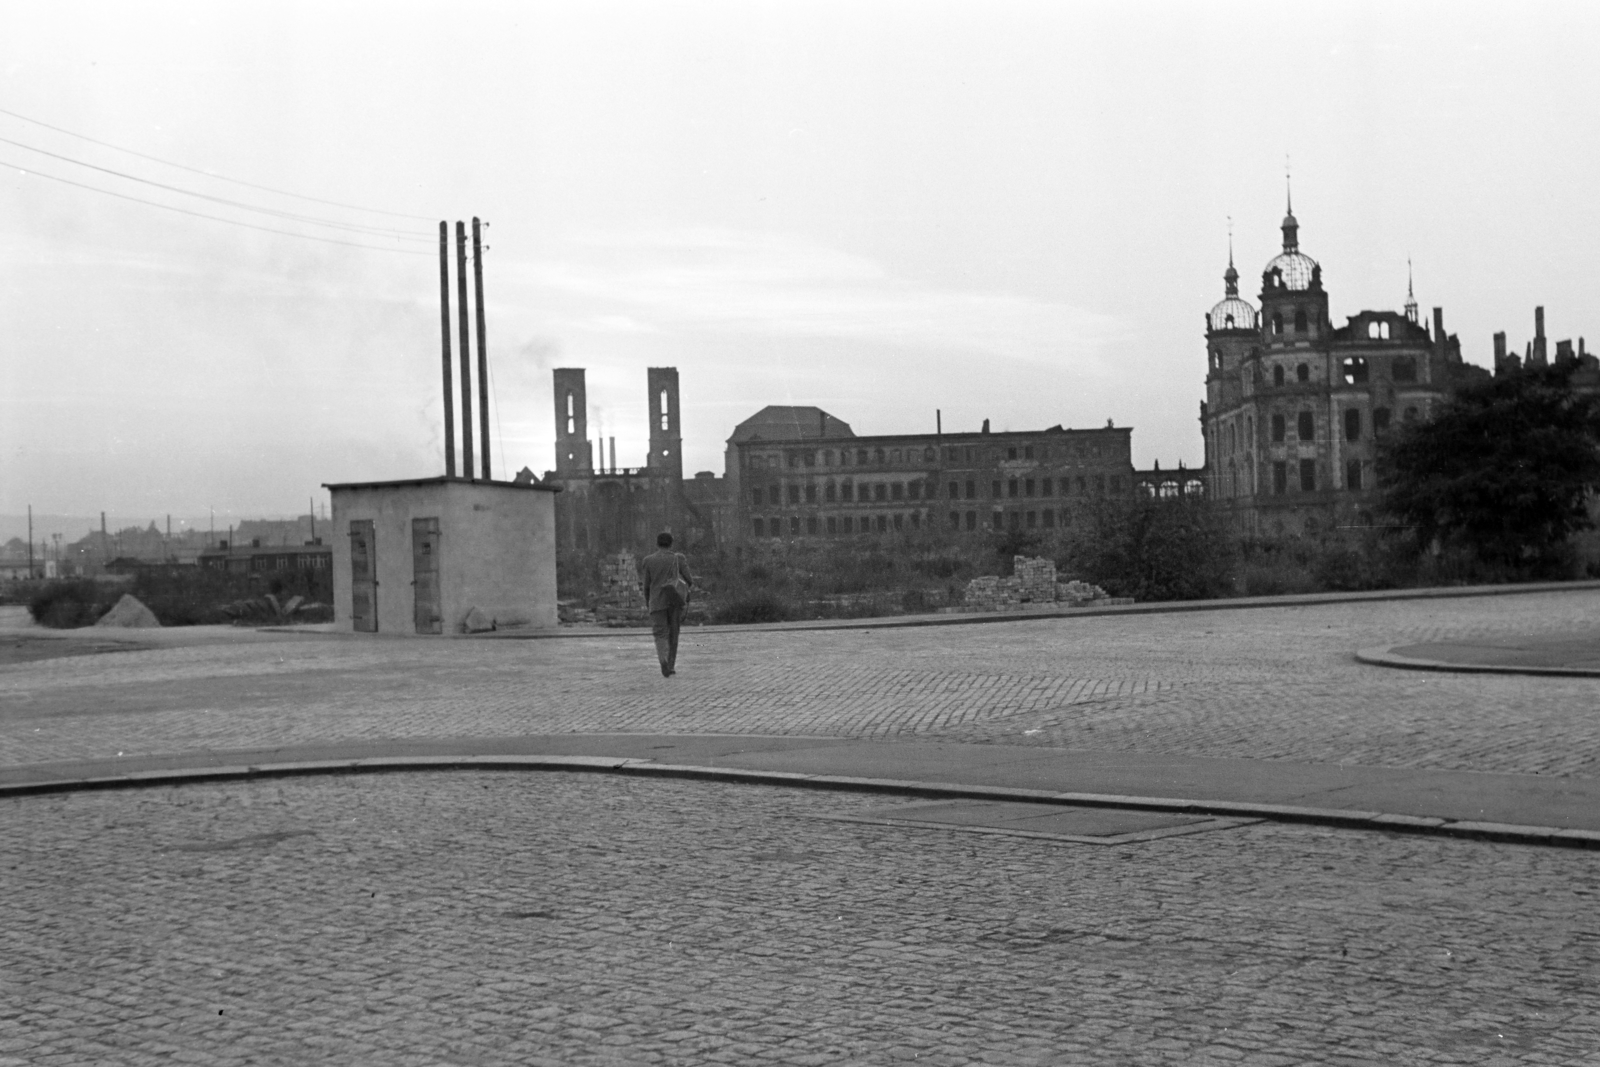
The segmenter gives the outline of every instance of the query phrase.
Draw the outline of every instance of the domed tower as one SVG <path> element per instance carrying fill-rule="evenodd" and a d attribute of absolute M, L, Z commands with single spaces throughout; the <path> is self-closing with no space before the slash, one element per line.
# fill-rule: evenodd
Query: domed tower
<path fill-rule="evenodd" d="M 1236 377 L 1242 361 L 1259 342 L 1259 319 L 1255 307 L 1238 296 L 1238 274 L 1235 268 L 1230 236 L 1228 266 L 1224 275 L 1225 295 L 1206 315 L 1206 335 L 1208 354 L 1208 383 L 1226 376 Z"/>
<path fill-rule="evenodd" d="M 1323 288 L 1320 265 L 1299 250 L 1297 220 L 1293 214 L 1291 198 L 1282 226 L 1283 250 L 1267 264 L 1263 274 L 1260 317 L 1261 335 L 1270 352 L 1274 349 L 1307 347 L 1326 338 L 1330 332 L 1327 295 Z"/>

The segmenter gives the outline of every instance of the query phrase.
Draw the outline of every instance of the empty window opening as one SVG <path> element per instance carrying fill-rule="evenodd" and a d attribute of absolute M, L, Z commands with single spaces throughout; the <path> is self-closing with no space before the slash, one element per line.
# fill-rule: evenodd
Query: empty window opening
<path fill-rule="evenodd" d="M 1346 384 L 1360 384 L 1368 381 L 1369 372 L 1367 359 L 1360 357 L 1350 357 L 1342 360 L 1341 369 L 1343 379 Z"/>
<path fill-rule="evenodd" d="M 1390 420 L 1390 413 L 1389 409 L 1380 407 L 1374 410 L 1372 420 L 1374 434 L 1381 434 L 1388 428 Z"/>
<path fill-rule="evenodd" d="M 1398 382 L 1413 382 L 1417 380 L 1417 365 L 1415 359 L 1409 356 L 1402 356 L 1394 359 L 1391 368 L 1391 374 L 1393 379 Z"/>
<path fill-rule="evenodd" d="M 1308 330 L 1308 322 L 1306 312 L 1302 309 L 1297 309 L 1294 318 L 1294 329 L 1297 334 L 1305 334 Z"/>
<path fill-rule="evenodd" d="M 1313 414 L 1309 411 L 1301 411 L 1297 417 L 1297 435 L 1299 440 L 1303 442 L 1313 441 L 1315 433 Z"/>
<path fill-rule="evenodd" d="M 1298 382 L 1308 382 L 1310 379 L 1310 368 L 1306 363 L 1297 364 L 1296 371 L 1296 378 Z"/>
<path fill-rule="evenodd" d="M 1274 494 L 1282 495 L 1287 492 L 1287 463 L 1283 461 L 1276 461 L 1273 465 L 1273 476 Z"/>
<path fill-rule="evenodd" d="M 1346 476 L 1346 488 L 1351 491 L 1361 491 L 1363 487 L 1362 473 L 1362 464 L 1360 460 L 1351 460 L 1347 463 Z"/>
<path fill-rule="evenodd" d="M 958 499 L 960 494 L 960 488 L 959 483 L 953 481 L 948 484 L 948 495 L 949 499 Z"/>
<path fill-rule="evenodd" d="M 1316 472 L 1315 461 L 1311 459 L 1302 459 L 1299 464 L 1300 488 L 1302 492 L 1313 492 L 1316 488 Z"/>
<path fill-rule="evenodd" d="M 1285 384 L 1285 375 L 1283 366 L 1274 366 L 1273 371 L 1273 382 L 1275 386 L 1280 387 Z"/>
<path fill-rule="evenodd" d="M 663 388 L 659 394 L 659 428 L 666 432 L 670 427 L 669 391 Z"/>
<path fill-rule="evenodd" d="M 1271 438 L 1274 443 L 1280 443 L 1284 442 L 1286 434 L 1286 422 L 1285 417 L 1281 414 L 1274 414 L 1271 419 Z"/>
<path fill-rule="evenodd" d="M 1361 432 L 1361 412 L 1356 409 L 1347 409 L 1344 413 L 1344 427 L 1345 439 L 1352 442 L 1360 440 Z"/>
<path fill-rule="evenodd" d="M 1283 318 L 1281 313 L 1275 313 L 1272 317 L 1272 333 L 1275 335 L 1281 335 L 1283 332 Z"/>
<path fill-rule="evenodd" d="M 965 524 L 967 530 L 976 530 L 977 526 L 977 512 L 970 510 L 966 512 L 966 520 Z"/>
<path fill-rule="evenodd" d="M 576 433 L 575 407 L 575 400 L 573 392 L 569 390 L 566 395 L 566 434 L 572 434 Z"/>

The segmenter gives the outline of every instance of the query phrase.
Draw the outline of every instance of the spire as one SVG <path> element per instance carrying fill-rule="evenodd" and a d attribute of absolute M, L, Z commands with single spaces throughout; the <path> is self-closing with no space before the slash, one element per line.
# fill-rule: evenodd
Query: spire
<path fill-rule="evenodd" d="M 1298 251 L 1297 229 L 1298 225 L 1292 210 L 1292 186 L 1287 155 L 1286 158 L 1286 215 L 1282 223 L 1283 239 L 1283 251 L 1287 253 Z"/>
<path fill-rule="evenodd" d="M 1228 246 L 1229 252 L 1228 267 L 1224 275 L 1226 297 L 1238 297 L 1238 274 L 1235 268 L 1232 241 L 1232 224 L 1230 215 L 1228 220 L 1229 224 L 1228 233 Z"/>
<path fill-rule="evenodd" d="M 1405 316 L 1409 322 L 1418 323 L 1418 306 L 1415 300 L 1414 293 L 1412 263 L 1408 255 L 1408 287 L 1407 300 L 1404 306 Z"/>

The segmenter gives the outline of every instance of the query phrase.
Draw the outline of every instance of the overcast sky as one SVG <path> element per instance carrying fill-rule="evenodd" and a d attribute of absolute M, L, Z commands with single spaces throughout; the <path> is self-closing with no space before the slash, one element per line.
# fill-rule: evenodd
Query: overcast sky
<path fill-rule="evenodd" d="M 1552 338 L 1599 335 L 1596 170 L 1600 5 L 971 3 L 293 4 L 35 4 L 10 8 L 0 46 L 1 107 L 0 140 L 0 510 L 149 517 L 294 514 L 324 483 L 442 474 L 436 220 L 489 219 L 485 264 L 497 472 L 553 467 L 551 367 L 588 368 L 591 436 L 615 436 L 623 464 L 644 462 L 646 366 L 676 365 L 682 378 L 685 469 L 722 471 L 722 444 L 736 424 L 766 404 L 818 404 L 866 434 L 950 430 L 1132 425 L 1136 464 L 1202 462 L 1203 314 L 1222 294 L 1229 220 L 1246 296 L 1279 246 L 1287 155 L 1303 249 L 1322 264 L 1335 318 L 1404 303 L 1409 255 L 1423 311 L 1440 304 L 1469 361 L 1487 365 L 1496 329 L 1520 350 L 1543 303 Z M 254 213 L 79 166 L 7 141 L 219 198 L 342 224 L 402 230 L 416 241 Z M 321 243 L 203 219 L 52 181 L 45 174 L 183 209 L 376 248 Z M 248 188 L 91 143 L 83 136 L 214 174 L 353 208 Z"/>

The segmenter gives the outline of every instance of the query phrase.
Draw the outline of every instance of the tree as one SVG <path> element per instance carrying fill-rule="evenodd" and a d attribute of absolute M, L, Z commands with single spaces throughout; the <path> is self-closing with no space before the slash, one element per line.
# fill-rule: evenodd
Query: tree
<path fill-rule="evenodd" d="M 1107 499 L 1079 513 L 1063 539 L 1067 572 L 1099 585 L 1115 596 L 1130 596 L 1143 601 L 1203 599 L 1225 596 L 1232 590 L 1233 538 L 1209 500 L 1191 498 L 1159 499 L 1139 494 Z"/>
<path fill-rule="evenodd" d="M 1520 369 L 1465 386 L 1427 422 L 1406 424 L 1380 445 L 1378 472 L 1385 511 L 1416 528 L 1422 543 L 1457 543 L 1471 549 L 1484 561 L 1520 568 L 1552 560 L 1571 534 L 1592 525 L 1586 504 L 1600 484 L 1600 403 L 1594 395 L 1575 391 L 1571 382 L 1577 364 Z"/>

